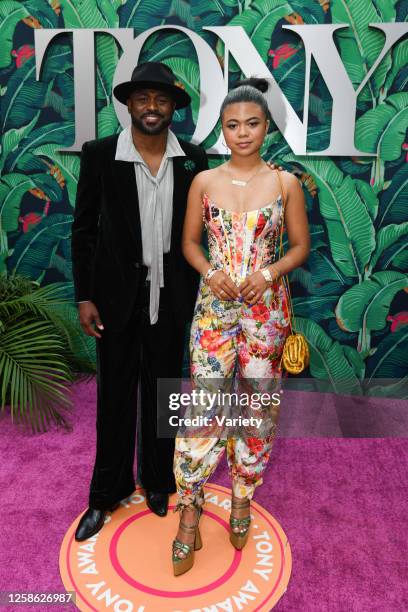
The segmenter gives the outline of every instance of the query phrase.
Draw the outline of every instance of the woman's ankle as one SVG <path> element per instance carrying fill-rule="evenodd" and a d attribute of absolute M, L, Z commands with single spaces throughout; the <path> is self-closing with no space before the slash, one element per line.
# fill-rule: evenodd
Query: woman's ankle
<path fill-rule="evenodd" d="M 204 504 L 204 498 L 203 491 L 201 490 L 197 493 L 188 495 L 184 495 L 180 496 L 178 501 L 174 509 L 175 512 L 179 512 L 183 513 L 185 508 L 194 508 L 200 510 Z"/>
<path fill-rule="evenodd" d="M 199 511 L 195 506 L 186 506 L 180 513 L 180 522 L 182 522 L 187 525 L 195 525 L 197 521 L 197 518 Z"/>

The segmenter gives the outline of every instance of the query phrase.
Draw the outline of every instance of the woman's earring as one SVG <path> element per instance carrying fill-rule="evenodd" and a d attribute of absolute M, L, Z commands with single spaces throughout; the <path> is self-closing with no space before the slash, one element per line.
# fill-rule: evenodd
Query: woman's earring
<path fill-rule="evenodd" d="M 222 142 L 223 146 L 227 149 L 225 150 L 228 150 L 228 147 L 224 140 Z"/>

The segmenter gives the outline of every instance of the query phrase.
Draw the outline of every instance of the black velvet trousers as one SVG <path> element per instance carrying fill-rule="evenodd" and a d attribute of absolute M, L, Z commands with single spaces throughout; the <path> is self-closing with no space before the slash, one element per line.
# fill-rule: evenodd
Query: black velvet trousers
<path fill-rule="evenodd" d="M 157 437 L 157 378 L 181 378 L 185 337 L 184 326 L 176 320 L 172 311 L 167 287 L 161 288 L 158 322 L 151 326 L 149 315 L 149 284 L 143 281 L 130 322 L 122 331 L 102 330 L 102 339 L 96 339 L 97 353 L 97 440 L 96 457 L 90 489 L 89 503 L 90 507 L 106 510 L 116 503 L 132 494 L 135 489 L 134 466 L 137 422 L 140 427 L 138 434 L 138 476 L 143 487 L 155 492 L 170 493 L 176 491 L 173 470 L 174 439 Z M 140 407 L 141 413 L 137 419 L 137 401 L 139 377 L 140 381 Z M 168 270 L 165 265 L 165 286 Z"/>

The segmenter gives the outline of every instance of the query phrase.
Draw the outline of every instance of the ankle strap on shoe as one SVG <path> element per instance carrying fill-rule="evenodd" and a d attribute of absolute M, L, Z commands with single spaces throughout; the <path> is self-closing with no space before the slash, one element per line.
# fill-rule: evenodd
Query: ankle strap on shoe
<path fill-rule="evenodd" d="M 231 508 L 237 509 L 242 508 L 246 508 L 250 507 L 250 501 L 248 498 L 242 499 L 233 498 L 231 501 Z"/>
<path fill-rule="evenodd" d="M 201 495 L 194 496 L 188 496 L 186 501 L 186 498 L 181 498 L 177 503 L 174 508 L 174 512 L 178 512 L 178 511 L 182 512 L 184 509 L 188 508 L 192 509 L 193 508 L 201 512 L 202 507 L 204 504 L 204 497 Z"/>
<path fill-rule="evenodd" d="M 179 523 L 179 527 L 183 530 L 188 533 L 192 533 L 195 532 L 198 522 L 198 521 L 193 525 L 186 525 L 185 523 L 181 522 Z"/>

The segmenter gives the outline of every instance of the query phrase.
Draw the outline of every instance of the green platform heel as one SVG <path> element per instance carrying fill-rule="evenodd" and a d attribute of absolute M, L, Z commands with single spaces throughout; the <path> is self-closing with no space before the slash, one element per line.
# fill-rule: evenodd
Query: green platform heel
<path fill-rule="evenodd" d="M 248 516 L 240 518 L 230 517 L 230 542 L 237 550 L 241 550 L 246 545 L 248 538 L 251 519 L 249 512 L 248 511 Z M 250 509 L 250 499 L 239 499 L 232 497 L 231 509 L 243 509 L 245 508 Z M 234 532 L 233 528 L 239 528 L 240 532 Z"/>
<path fill-rule="evenodd" d="M 185 573 L 191 569 L 194 563 L 194 552 L 202 548 L 202 541 L 199 529 L 199 522 L 201 515 L 201 508 L 197 508 L 194 506 L 198 511 L 196 524 L 191 526 L 185 524 L 181 521 L 179 526 L 182 531 L 187 534 L 194 534 L 194 542 L 190 545 L 182 542 L 176 538 L 173 542 L 172 549 L 173 553 L 172 558 L 174 576 L 178 576 Z M 186 557 L 179 557 L 177 553 L 178 551 L 182 551 Z"/>

